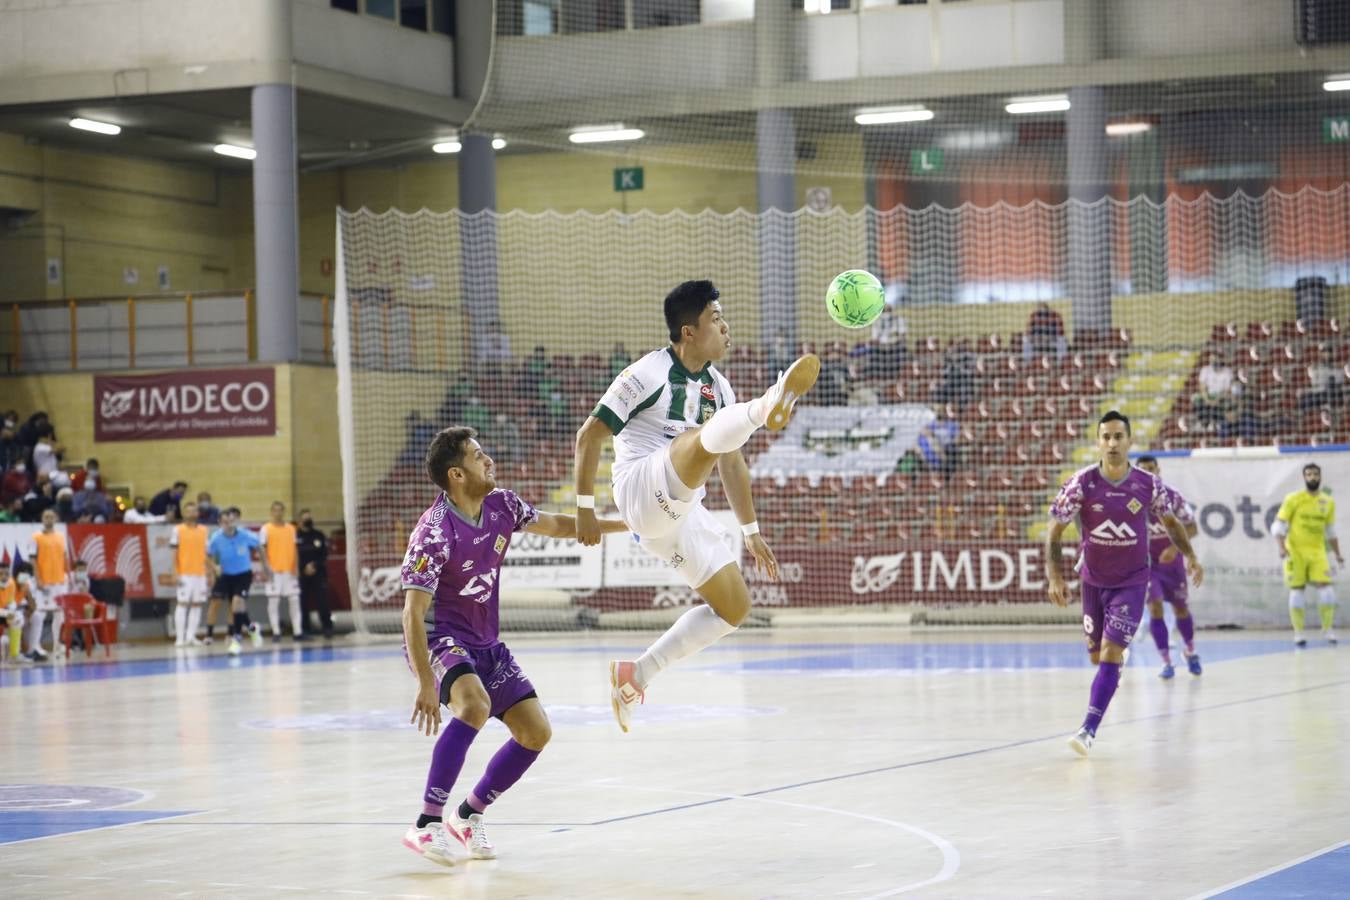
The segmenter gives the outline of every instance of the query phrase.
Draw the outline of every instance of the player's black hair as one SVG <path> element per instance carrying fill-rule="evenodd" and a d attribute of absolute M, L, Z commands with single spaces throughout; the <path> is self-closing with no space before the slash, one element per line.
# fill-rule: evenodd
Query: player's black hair
<path fill-rule="evenodd" d="M 1099 420 L 1098 427 L 1112 421 L 1118 421 L 1123 422 L 1127 435 L 1131 434 L 1131 427 L 1129 418 L 1115 409 L 1107 411 Z"/>
<path fill-rule="evenodd" d="M 705 280 L 683 282 L 674 288 L 664 299 L 664 313 L 671 343 L 679 343 L 684 325 L 695 327 L 701 314 L 708 305 L 719 298 L 720 294 L 711 281 Z"/>
<path fill-rule="evenodd" d="M 221 511 L 221 516 L 234 515 L 236 518 L 241 517 L 241 510 L 236 506 L 230 506 Z"/>
<path fill-rule="evenodd" d="M 434 483 L 443 490 L 449 491 L 447 472 L 448 468 L 462 465 L 467 444 L 471 440 L 477 437 L 477 431 L 469 426 L 451 426 L 438 433 L 432 440 L 426 453 L 425 464 L 429 476 Z"/>
<path fill-rule="evenodd" d="M 1150 463 L 1156 466 L 1158 463 L 1157 459 L 1152 455 L 1148 454 L 1144 454 L 1137 457 L 1135 461 L 1136 465 L 1147 463 Z"/>
<path fill-rule="evenodd" d="M 1310 461 L 1303 466 L 1301 471 L 1305 471 L 1308 469 L 1315 469 L 1320 475 L 1322 470 L 1318 464 Z"/>

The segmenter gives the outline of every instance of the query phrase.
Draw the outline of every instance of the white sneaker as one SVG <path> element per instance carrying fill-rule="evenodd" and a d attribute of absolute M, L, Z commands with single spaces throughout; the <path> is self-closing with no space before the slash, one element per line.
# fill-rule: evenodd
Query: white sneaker
<path fill-rule="evenodd" d="M 632 707 L 645 701 L 645 693 L 637 684 L 635 678 L 635 663 L 631 661 L 610 661 L 610 675 L 612 708 L 618 725 L 625 734 L 629 731 Z"/>
<path fill-rule="evenodd" d="M 441 822 L 431 822 L 424 828 L 418 828 L 414 825 L 407 830 L 403 838 L 403 844 L 417 854 L 430 861 L 447 866 L 454 866 L 454 852 L 450 834 Z"/>
<path fill-rule="evenodd" d="M 471 814 L 468 819 L 461 819 L 456 811 L 450 827 L 447 830 L 458 839 L 465 847 L 471 859 L 496 859 L 495 849 L 486 835 L 482 822 L 482 815 L 477 813 Z"/>
<path fill-rule="evenodd" d="M 777 381 L 762 397 L 762 402 L 771 404 L 765 420 L 765 428 L 770 431 L 779 431 L 788 424 L 795 404 L 815 383 L 819 375 L 821 367 L 820 359 L 815 354 L 806 354 L 794 362 L 785 372 L 781 373 Z"/>
<path fill-rule="evenodd" d="M 187 640 L 186 645 L 192 647 L 198 647 L 205 646 L 207 642 L 195 637 L 193 637 Z"/>
<path fill-rule="evenodd" d="M 186 645 L 184 639 L 181 637 L 175 640 L 174 645 L 177 648 L 181 648 Z"/>
<path fill-rule="evenodd" d="M 36 660 L 43 660 L 47 659 L 49 654 L 44 650 L 40 644 L 35 644 L 30 652 L 33 659 Z"/>
<path fill-rule="evenodd" d="M 1337 645 L 1338 640 L 1334 632 L 1330 629 L 1325 629 L 1322 633 L 1323 638 L 1331 645 Z"/>
<path fill-rule="evenodd" d="M 255 649 L 260 648 L 263 644 L 263 640 L 260 628 L 257 623 L 251 623 L 248 630 L 248 634 L 252 645 Z"/>
<path fill-rule="evenodd" d="M 1091 747 L 1096 737 L 1085 728 L 1081 728 L 1078 732 L 1069 739 L 1068 744 L 1077 754 L 1084 757 L 1088 756 Z"/>
<path fill-rule="evenodd" d="M 240 655 L 242 647 L 238 637 L 231 637 L 228 646 L 227 651 L 229 655 L 236 656 Z"/>

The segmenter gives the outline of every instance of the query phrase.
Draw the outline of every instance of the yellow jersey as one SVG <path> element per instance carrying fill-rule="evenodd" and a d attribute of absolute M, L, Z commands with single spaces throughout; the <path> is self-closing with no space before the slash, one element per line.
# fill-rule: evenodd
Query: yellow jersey
<path fill-rule="evenodd" d="M 54 531 L 50 534 L 39 531 L 33 537 L 35 552 L 34 568 L 37 582 L 42 586 L 64 585 L 67 578 L 66 558 L 67 542 L 65 534 Z"/>
<path fill-rule="evenodd" d="M 175 565 L 178 576 L 206 576 L 206 553 L 208 528 L 198 523 L 194 525 L 180 524 L 175 527 L 171 544 L 175 549 Z"/>
<path fill-rule="evenodd" d="M 1313 555 L 1326 552 L 1326 528 L 1334 523 L 1335 505 L 1330 495 L 1322 492 L 1313 495 L 1306 490 L 1298 490 L 1286 496 L 1276 517 L 1287 524 L 1289 529 L 1286 539 L 1286 544 L 1292 554 L 1303 555 Z"/>
<path fill-rule="evenodd" d="M 269 522 L 263 526 L 260 532 L 261 543 L 264 548 L 269 569 L 275 573 L 297 573 L 296 527 L 292 524 L 275 525 Z"/>

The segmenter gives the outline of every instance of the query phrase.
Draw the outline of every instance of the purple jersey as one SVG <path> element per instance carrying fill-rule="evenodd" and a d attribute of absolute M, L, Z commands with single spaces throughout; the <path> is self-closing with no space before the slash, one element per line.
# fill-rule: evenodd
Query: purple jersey
<path fill-rule="evenodd" d="M 1160 478 L 1132 466 L 1119 484 L 1108 480 L 1099 466 L 1094 464 L 1075 473 L 1062 487 L 1051 506 L 1051 515 L 1058 522 L 1067 524 L 1077 519 L 1081 538 L 1082 579 L 1087 583 L 1100 588 L 1115 588 L 1147 583 L 1149 576 L 1149 546 L 1147 538 L 1149 518 L 1170 513 L 1168 497 Z"/>
<path fill-rule="evenodd" d="M 472 649 L 485 649 L 499 643 L 499 575 L 512 535 L 538 520 L 538 510 L 509 490 L 495 490 L 484 499 L 479 524 L 472 523 L 454 508 L 444 493 L 425 511 L 411 535 L 402 568 L 402 587 L 432 593 L 431 619 L 432 635 L 452 635 L 460 645 Z"/>
<path fill-rule="evenodd" d="M 1151 565 L 1156 568 L 1163 566 L 1172 567 L 1180 566 L 1184 572 L 1184 562 L 1179 553 L 1172 563 L 1158 563 L 1161 553 L 1173 545 L 1159 517 L 1150 515 L 1148 527 L 1149 531 L 1149 550 Z M 1184 528 L 1194 523 L 1194 509 L 1174 487 L 1164 484 L 1163 489 L 1167 497 L 1169 511 L 1180 521 Z"/>

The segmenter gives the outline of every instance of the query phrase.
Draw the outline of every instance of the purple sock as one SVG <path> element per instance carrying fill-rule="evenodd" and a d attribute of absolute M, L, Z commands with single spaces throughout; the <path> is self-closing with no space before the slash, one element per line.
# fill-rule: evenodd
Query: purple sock
<path fill-rule="evenodd" d="M 1089 706 L 1083 725 L 1090 733 L 1095 734 L 1119 682 L 1121 665 L 1117 663 L 1101 662 L 1091 688 Z"/>
<path fill-rule="evenodd" d="M 469 747 L 478 734 L 478 730 L 457 719 L 452 719 L 443 731 L 435 744 L 425 792 L 423 813 L 427 815 L 440 816 L 461 770 Z"/>
<path fill-rule="evenodd" d="M 466 799 L 469 806 L 481 813 L 503 793 L 516 783 L 536 760 L 541 751 L 527 749 L 511 738 L 498 751 L 489 762 L 482 778 Z"/>
<path fill-rule="evenodd" d="M 1189 615 L 1182 616 L 1178 614 L 1177 621 L 1177 626 L 1184 642 L 1187 654 L 1190 655 L 1194 653 L 1194 623 L 1193 618 Z"/>
<path fill-rule="evenodd" d="M 1151 618 L 1150 623 L 1151 633 L 1161 657 L 1166 664 L 1171 665 L 1171 661 L 1169 649 L 1169 634 L 1165 619 L 1161 618 Z"/>

